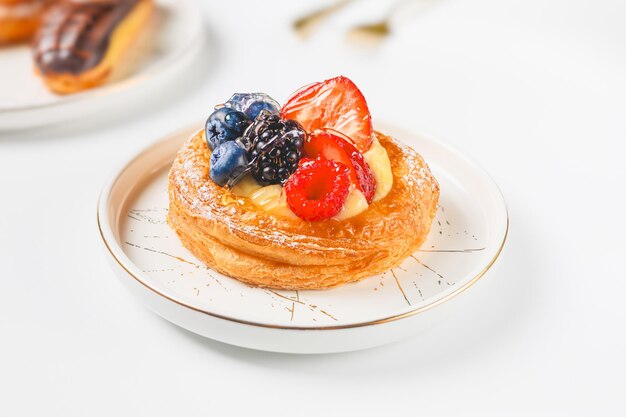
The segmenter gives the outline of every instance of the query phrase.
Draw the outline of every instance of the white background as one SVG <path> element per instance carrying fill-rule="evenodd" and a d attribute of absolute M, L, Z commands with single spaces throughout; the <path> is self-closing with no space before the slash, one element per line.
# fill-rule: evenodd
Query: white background
<path fill-rule="evenodd" d="M 109 113 L 57 127 L 0 134 L 0 415 L 110 416 L 115 415 L 244 416 L 375 415 L 626 415 L 624 375 L 626 371 L 626 246 L 625 242 L 626 128 L 626 3 L 622 1 L 440 0 L 422 14 L 403 13 L 392 38 L 375 49 L 345 41 L 345 31 L 353 24 L 381 17 L 387 2 L 361 0 L 327 22 L 314 37 L 305 42 L 292 34 L 289 22 L 322 2 L 284 1 L 204 1 L 211 40 L 201 63 L 176 85 L 163 86 L 163 95 L 139 108 Z M 374 118 L 435 135 L 473 157 L 488 170 L 502 189 L 510 210 L 511 226 L 508 243 L 495 268 L 460 301 L 462 313 L 405 342 L 368 351 L 324 356 L 292 356 L 250 351 L 203 339 L 167 323 L 131 299 L 104 262 L 95 221 L 96 200 L 101 186 L 113 168 L 162 135 L 206 117 L 212 105 L 236 91 L 266 91 L 281 100 L 301 85 L 339 74 L 350 76 L 366 94 Z"/>

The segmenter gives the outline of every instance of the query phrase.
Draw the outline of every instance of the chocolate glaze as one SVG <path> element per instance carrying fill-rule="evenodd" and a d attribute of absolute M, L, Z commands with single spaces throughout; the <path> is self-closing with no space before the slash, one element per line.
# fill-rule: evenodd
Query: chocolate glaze
<path fill-rule="evenodd" d="M 44 14 L 41 25 L 35 36 L 32 49 L 36 65 L 43 74 L 54 73 L 68 73 L 77 75 L 98 65 L 108 49 L 111 35 L 119 24 L 140 0 L 63 0 L 50 7 Z"/>

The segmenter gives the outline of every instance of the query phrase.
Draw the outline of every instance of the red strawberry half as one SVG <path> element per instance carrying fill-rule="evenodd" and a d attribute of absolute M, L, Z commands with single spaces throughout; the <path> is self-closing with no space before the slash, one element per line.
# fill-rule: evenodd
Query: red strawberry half
<path fill-rule="evenodd" d="M 284 187 L 288 205 L 297 216 L 306 221 L 319 221 L 328 219 L 339 213 L 349 193 L 350 183 L 349 169 L 344 165 L 338 162 L 321 159 L 302 159 L 298 168 L 289 178 Z"/>
<path fill-rule="evenodd" d="M 350 142 L 348 138 L 338 132 L 329 130 L 319 130 L 310 134 L 309 138 L 304 142 L 304 155 L 310 158 L 322 158 L 339 162 L 349 167 L 351 180 L 364 195 L 368 203 L 371 203 L 375 193 L 376 187 L 376 182 L 370 167 L 365 160 L 362 153 Z"/>
<path fill-rule="evenodd" d="M 309 132 L 325 128 L 336 130 L 349 137 L 359 151 L 364 152 L 369 148 L 372 142 L 372 126 L 370 114 L 366 101 L 362 93 L 351 80 L 343 76 L 339 76 L 325 81 L 316 83 L 303 87 L 291 96 L 281 110 L 281 116 L 286 119 L 295 119 Z"/>

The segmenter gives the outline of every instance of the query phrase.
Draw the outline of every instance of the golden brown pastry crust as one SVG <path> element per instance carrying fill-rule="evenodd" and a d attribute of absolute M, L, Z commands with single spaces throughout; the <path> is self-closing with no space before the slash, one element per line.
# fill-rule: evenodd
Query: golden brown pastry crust
<path fill-rule="evenodd" d="M 38 28 L 42 14 L 45 8 L 50 1 L 48 0 L 0 0 L 0 45 L 22 42 L 28 40 Z"/>
<path fill-rule="evenodd" d="M 429 231 L 439 197 L 439 186 L 422 157 L 413 150 L 380 133 L 376 133 L 378 139 L 389 155 L 393 174 L 393 186 L 388 195 L 357 216 L 341 221 L 306 222 L 301 220 L 275 216 L 256 207 L 247 198 L 235 196 L 230 190 L 217 186 L 209 177 L 210 152 L 201 132 L 197 132 L 180 150 L 169 174 L 169 205 L 168 222 L 177 233 L 185 247 L 211 268 L 252 285 L 281 289 L 323 289 L 355 281 L 380 273 L 398 265 L 421 246 Z"/>

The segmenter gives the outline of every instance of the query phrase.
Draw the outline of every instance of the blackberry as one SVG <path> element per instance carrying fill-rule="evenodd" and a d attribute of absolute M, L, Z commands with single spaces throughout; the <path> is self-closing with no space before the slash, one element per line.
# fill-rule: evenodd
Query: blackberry
<path fill-rule="evenodd" d="M 247 150 L 249 164 L 246 171 L 252 174 L 261 185 L 278 184 L 284 184 L 292 173 L 297 169 L 299 161 L 302 155 L 302 148 L 307 135 L 305 131 L 296 120 L 282 120 L 278 114 L 262 109 L 252 125 L 247 128 L 240 140 Z"/>

